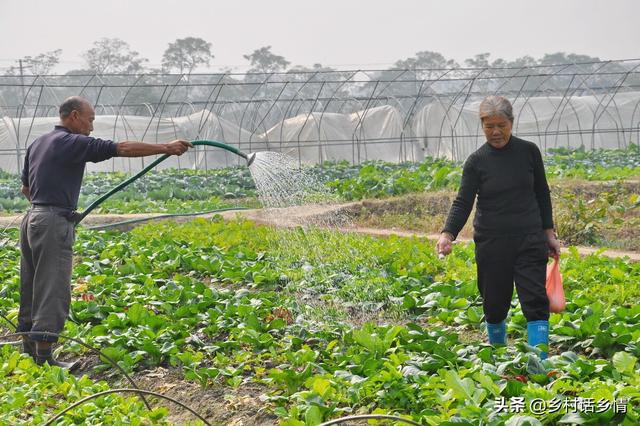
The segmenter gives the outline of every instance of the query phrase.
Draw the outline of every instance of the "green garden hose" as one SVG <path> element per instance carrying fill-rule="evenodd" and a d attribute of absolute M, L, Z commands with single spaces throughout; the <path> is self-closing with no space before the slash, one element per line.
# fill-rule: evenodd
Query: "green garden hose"
<path fill-rule="evenodd" d="M 122 221 L 88 227 L 89 230 L 105 230 L 111 228 L 139 223 L 148 221 L 166 219 L 176 217 L 184 217 L 199 216 L 209 214 L 216 214 L 228 211 L 237 211 L 248 210 L 248 207 L 229 207 L 227 208 L 222 208 L 200 212 L 184 213 L 174 213 L 162 214 L 155 216 L 131 219 Z"/>
<path fill-rule="evenodd" d="M 76 214 L 75 221 L 76 225 L 82 221 L 88 214 L 112 195 L 120 191 L 135 181 L 148 172 L 160 163 L 170 157 L 170 155 L 166 154 L 154 161 L 135 175 L 124 181 L 103 195 L 93 202 L 82 212 Z M 242 157 L 247 160 L 247 166 L 250 166 L 255 158 L 256 153 L 249 154 L 245 153 L 234 147 L 218 141 L 200 140 L 190 142 L 195 146 L 202 145 L 217 147 L 224 149 Z"/>

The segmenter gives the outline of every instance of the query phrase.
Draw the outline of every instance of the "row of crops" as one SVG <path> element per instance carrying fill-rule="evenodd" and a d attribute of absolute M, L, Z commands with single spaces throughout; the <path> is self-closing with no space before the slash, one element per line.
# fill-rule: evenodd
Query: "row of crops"
<path fill-rule="evenodd" d="M 213 209 L 235 205 L 257 206 L 255 185 L 246 166 L 205 171 L 183 170 L 172 169 L 150 173 L 104 203 L 97 212 L 109 213 L 188 212 Z M 379 162 L 368 162 L 358 165 L 351 165 L 346 162 L 329 162 L 311 167 L 307 171 L 319 184 L 328 186 L 343 200 L 355 200 L 403 195 L 409 193 L 444 189 L 455 190 L 461 178 L 461 164 L 428 158 L 421 164 L 408 163 L 398 164 Z M 592 181 L 605 181 L 625 179 L 636 179 L 640 177 L 640 145 L 631 144 L 627 150 L 597 150 L 593 151 L 560 149 L 550 150 L 545 159 L 547 174 L 551 181 L 568 178 Z M 93 173 L 85 177 L 79 204 L 80 209 L 127 178 L 125 173 Z M 0 212 L 6 213 L 23 211 L 29 205 L 20 192 L 20 183 L 17 176 L 0 171 Z"/>
<path fill-rule="evenodd" d="M 262 385 L 264 393 L 255 395 L 276 425 L 316 425 L 327 419 L 357 413 L 395 413 L 426 424 L 510 425 L 575 423 L 636 425 L 640 420 L 640 264 L 592 256 L 583 258 L 571 250 L 561 259 L 568 301 L 565 313 L 551 315 L 550 359 L 540 362 L 524 336 L 526 320 L 517 306 L 509 319 L 510 346 L 495 349 L 483 343 L 481 305 L 476 292 L 472 245 L 459 245 L 445 262 L 438 260 L 429 241 L 393 237 L 386 239 L 321 230 L 276 230 L 241 221 L 199 220 L 184 224 L 165 223 L 140 227 L 129 233 L 81 231 L 75 248 L 79 256 L 74 272 L 72 312 L 65 333 L 99 347 L 129 373 L 160 365 L 177 370 L 185 380 L 202 386 L 235 389 L 252 384 Z M 54 413 L 83 397 L 110 386 L 104 382 L 70 375 L 56 368 L 41 368 L 11 347 L 0 349 L 0 424 L 41 424 Z M 60 424 L 164 424 L 168 408 L 147 409 L 136 397 L 110 395 L 71 411 Z M 17 231 L 3 232 L 0 311 L 15 321 L 19 297 Z M 82 346 L 69 342 L 64 348 L 75 355 L 89 357 Z M 499 408 L 521 398 L 525 403 L 522 408 Z M 576 400 L 591 402 L 593 410 L 575 408 Z M 544 410 L 529 406 L 533 400 L 546 404 Z M 552 404 L 561 404 L 561 409 L 551 410 Z"/>
<path fill-rule="evenodd" d="M 276 230 L 240 220 L 227 222 L 218 217 L 181 224 L 167 222 L 139 227 L 129 233 L 80 230 L 76 244 L 72 288 L 72 310 L 64 333 L 99 348 L 127 372 L 140 377 L 161 366 L 192 387 L 229 393 L 249 389 L 262 417 L 244 423 L 310 426 L 341 416 L 365 413 L 396 414 L 427 425 L 471 425 L 640 424 L 640 264 L 598 256 L 580 257 L 575 249 L 566 249 L 561 261 L 568 303 L 565 313 L 551 315 L 550 358 L 541 363 L 526 342 L 526 321 L 515 301 L 509 320 L 509 346 L 495 349 L 485 344 L 481 302 L 476 288 L 473 245 L 460 243 L 446 260 L 438 260 L 431 242 L 415 238 L 379 238 L 319 229 Z M 640 207 L 638 183 L 640 176 L 640 148 L 633 144 L 628 150 L 594 151 L 553 150 L 545 160 L 554 198 L 555 221 L 565 242 L 615 246 L 624 240 L 627 248 L 640 243 Z M 81 372 L 74 375 L 56 368 L 38 366 L 11 345 L 0 346 L 0 424 L 42 424 L 61 410 L 93 393 L 129 386 L 109 363 L 74 341 L 66 341 L 64 353 L 89 361 Z M 232 206 L 259 206 L 254 186 L 247 169 L 232 168 L 206 172 L 168 170 L 151 174 L 101 206 L 102 212 L 194 212 Z M 308 171 L 345 201 L 375 198 L 405 200 L 423 193 L 453 195 L 460 180 L 461 165 L 431 158 L 420 164 L 328 163 Z M 72 409 L 58 424 L 173 424 L 176 407 L 155 399 L 150 410 L 136 395 L 109 394 Z M 0 315 L 0 334 L 11 333 L 19 302 L 19 254 L 17 229 L 0 229 Z M 16 176 L 0 174 L 0 201 L 3 213 L 14 214 L 26 208 Z M 86 177 L 80 204 L 84 205 L 125 178 L 122 174 L 95 174 Z M 211 424 L 227 424 L 227 417 L 213 414 Z M 407 222 L 407 215 L 391 217 L 389 223 Z M 432 215 L 441 227 L 443 211 Z M 199 409 L 216 401 L 203 401 Z"/>
<path fill-rule="evenodd" d="M 598 246 L 640 251 L 640 148 L 635 144 L 624 150 L 591 151 L 558 149 L 550 151 L 545 159 L 552 192 L 556 228 L 562 240 L 567 244 Z M 310 181 L 336 195 L 333 199 L 348 201 L 368 199 L 397 200 L 405 208 L 384 208 L 379 214 L 370 209 L 363 210 L 354 216 L 355 223 L 366 226 L 414 230 L 422 232 L 439 232 L 461 177 L 461 165 L 441 160 L 428 159 L 419 164 L 396 164 L 375 162 L 353 165 L 343 162 L 331 162 L 305 169 Z M 246 166 L 207 171 L 175 170 L 152 172 L 101 204 L 95 213 L 194 213 L 232 207 L 260 207 L 254 183 Z M 19 181 L 16 176 L 0 174 L 0 214 L 17 214 L 28 208 L 28 201 L 21 195 Z M 84 207 L 127 177 L 121 173 L 101 173 L 87 175 L 80 199 L 80 208 Z M 437 199 L 412 199 L 411 194 L 443 194 Z"/>

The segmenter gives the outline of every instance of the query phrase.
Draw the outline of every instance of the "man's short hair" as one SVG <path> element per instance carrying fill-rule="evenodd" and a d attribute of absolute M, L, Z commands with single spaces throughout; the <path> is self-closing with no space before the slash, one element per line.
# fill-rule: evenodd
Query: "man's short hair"
<path fill-rule="evenodd" d="M 60 106 L 59 109 L 59 115 L 61 119 L 66 119 L 74 110 L 81 111 L 83 107 L 87 104 L 86 100 L 78 96 L 68 97 Z"/>

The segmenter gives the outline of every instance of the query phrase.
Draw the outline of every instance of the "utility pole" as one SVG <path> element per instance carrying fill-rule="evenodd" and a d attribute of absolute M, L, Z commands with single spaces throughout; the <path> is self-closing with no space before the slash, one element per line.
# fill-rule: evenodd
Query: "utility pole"
<path fill-rule="evenodd" d="M 25 99 L 24 80 L 23 60 L 21 59 L 18 60 L 19 64 L 20 75 L 21 87 L 23 103 L 24 105 Z"/>

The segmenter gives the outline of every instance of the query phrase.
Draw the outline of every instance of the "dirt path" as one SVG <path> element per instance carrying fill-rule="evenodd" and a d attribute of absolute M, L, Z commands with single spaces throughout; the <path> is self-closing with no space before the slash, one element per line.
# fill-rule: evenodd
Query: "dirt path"
<path fill-rule="evenodd" d="M 392 229 L 369 228 L 354 226 L 345 218 L 341 218 L 340 212 L 346 211 L 360 202 L 326 205 L 307 205 L 276 209 L 254 209 L 230 211 L 219 213 L 227 220 L 232 220 L 238 217 L 246 218 L 258 224 L 286 228 L 310 224 L 338 229 L 345 232 L 352 232 L 383 237 L 394 235 L 404 237 L 412 237 L 425 238 L 436 241 L 440 235 Z M 163 214 L 110 214 L 108 215 L 90 215 L 82 222 L 82 226 L 91 227 L 111 224 L 138 219 L 153 219 Z M 640 252 L 624 251 L 582 246 L 578 246 L 577 250 L 582 255 L 588 255 L 598 252 L 607 257 L 616 258 L 626 257 L 635 262 L 640 262 Z M 11 227 L 18 227 L 22 216 L 0 216 L 0 229 Z M 180 222 L 190 221 L 195 216 L 186 216 L 184 217 L 172 217 L 168 219 Z M 129 230 L 144 221 L 116 227 L 122 230 Z M 459 238 L 459 242 L 469 242 L 470 238 Z M 216 214 L 206 214 L 198 217 L 209 218 Z"/>

